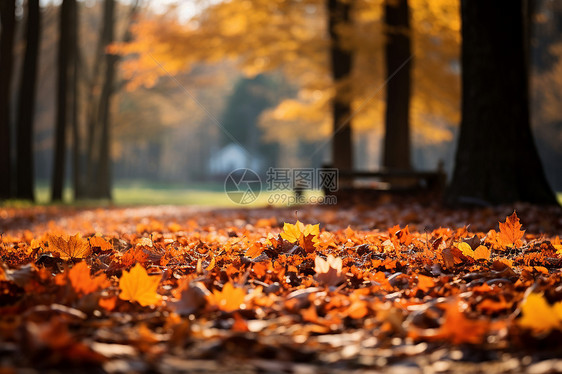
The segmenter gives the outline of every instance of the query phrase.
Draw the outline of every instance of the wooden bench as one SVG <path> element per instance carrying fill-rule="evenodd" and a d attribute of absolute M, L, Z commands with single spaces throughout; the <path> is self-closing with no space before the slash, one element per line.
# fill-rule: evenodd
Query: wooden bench
<path fill-rule="evenodd" d="M 397 170 L 361 171 L 353 171 L 339 170 L 339 187 L 337 191 L 330 191 L 324 190 L 324 195 L 333 195 L 337 196 L 339 202 L 355 201 L 376 198 L 385 195 L 397 195 L 427 198 L 432 199 L 440 198 L 446 185 L 446 174 L 441 166 L 437 170 L 431 171 Z"/>

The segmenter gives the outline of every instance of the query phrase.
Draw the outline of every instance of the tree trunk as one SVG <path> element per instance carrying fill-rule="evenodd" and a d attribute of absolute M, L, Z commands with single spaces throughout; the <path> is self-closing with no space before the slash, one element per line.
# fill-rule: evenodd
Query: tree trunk
<path fill-rule="evenodd" d="M 451 203 L 499 204 L 520 201 L 542 204 L 556 204 L 556 199 L 546 180 L 536 149 L 530 127 L 528 95 L 528 70 L 525 43 L 525 15 L 523 11 L 524 0 L 500 0 L 493 2 L 482 0 L 462 0 L 461 5 L 463 43 L 462 48 L 462 119 L 453 178 L 446 199 Z"/>
<path fill-rule="evenodd" d="M 71 92 L 71 98 L 70 102 L 71 106 L 72 151 L 73 181 L 74 201 L 78 200 L 84 197 L 85 193 L 84 181 L 81 163 L 81 146 L 80 137 L 79 114 L 79 25 L 79 15 L 77 2 L 73 1 L 71 10 L 72 16 L 72 22 L 71 26 L 72 30 L 70 34 L 70 49 L 69 53 L 72 57 Z"/>
<path fill-rule="evenodd" d="M 11 143 L 11 79 L 13 71 L 13 54 L 15 23 L 15 0 L 2 0 L 0 3 L 0 20 L 1 24 L 0 45 L 0 151 L 0 174 L 2 177 L 2 182 L 0 182 L 0 200 L 12 197 L 12 186 Z"/>
<path fill-rule="evenodd" d="M 86 182 L 85 184 L 84 197 L 91 199 L 96 197 L 97 182 L 99 163 L 99 156 L 97 153 L 96 145 L 99 144 L 99 131 L 98 127 L 99 121 L 98 116 L 100 96 L 97 92 L 102 79 L 101 75 L 102 71 L 104 54 L 104 38 L 105 22 L 102 22 L 95 54 L 95 61 L 93 66 L 93 70 L 87 91 L 88 93 L 88 105 L 86 123 L 86 139 L 85 168 L 84 175 Z M 105 5 L 104 7 L 104 15 L 105 13 Z"/>
<path fill-rule="evenodd" d="M 58 71 L 57 94 L 57 107 L 55 137 L 55 150 L 51 197 L 52 201 L 62 201 L 65 176 L 65 165 L 67 117 L 68 106 L 69 100 L 68 87 L 71 63 L 70 46 L 71 38 L 70 38 L 72 18 L 73 0 L 63 0 L 60 8 L 58 60 L 57 65 Z"/>
<path fill-rule="evenodd" d="M 412 59 L 411 44 L 411 33 L 409 17 L 409 8 L 407 0 L 386 0 L 384 5 L 385 35 L 386 39 L 385 52 L 386 80 L 387 80 L 386 91 L 385 132 L 383 150 L 383 160 L 382 164 L 383 168 L 407 170 L 411 169 L 409 111 L 410 107 Z"/>
<path fill-rule="evenodd" d="M 39 55 L 40 33 L 41 25 L 39 0 L 28 0 L 28 13 L 26 31 L 26 45 L 19 96 L 18 109 L 17 132 L 17 166 L 16 170 L 17 176 L 17 181 L 16 198 L 23 199 L 34 201 L 34 179 L 33 128 L 37 80 L 37 68 Z"/>
<path fill-rule="evenodd" d="M 350 22 L 350 18 L 351 2 L 343 0 L 327 0 L 327 9 L 329 18 L 328 27 L 331 43 L 330 51 L 331 59 L 331 69 L 333 81 L 336 86 L 336 92 L 332 104 L 333 120 L 332 161 L 333 167 L 343 170 L 351 170 L 353 167 L 353 153 L 352 138 L 351 115 L 351 106 L 348 83 L 342 81 L 349 78 L 352 65 L 352 56 L 351 52 L 342 48 L 341 43 L 341 37 L 337 32 L 337 26 L 343 24 Z"/>
<path fill-rule="evenodd" d="M 99 104 L 98 119 L 101 126 L 101 135 L 99 153 L 99 163 L 96 198 L 111 199 L 111 174 L 110 119 L 111 99 L 114 89 L 115 66 L 119 57 L 106 51 L 105 52 L 106 59 L 105 64 L 106 66 L 103 86 Z M 104 29 L 102 37 L 105 48 L 115 41 L 114 34 L 114 26 L 115 0 L 105 0 L 104 9 Z"/>

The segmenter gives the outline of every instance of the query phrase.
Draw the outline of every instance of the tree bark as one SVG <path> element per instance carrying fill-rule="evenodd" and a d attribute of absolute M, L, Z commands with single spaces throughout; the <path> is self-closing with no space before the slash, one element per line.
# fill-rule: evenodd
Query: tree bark
<path fill-rule="evenodd" d="M 13 72 L 13 55 L 15 24 L 15 0 L 2 0 L 0 3 L 0 20 L 1 24 L 0 45 L 0 174 L 2 177 L 2 182 L 0 182 L 0 200 L 12 197 L 12 179 L 13 181 L 11 157 L 11 79 Z"/>
<path fill-rule="evenodd" d="M 67 117 L 69 99 L 68 88 L 71 63 L 70 44 L 70 38 L 72 18 L 72 2 L 76 0 L 63 0 L 60 8 L 58 60 L 57 65 L 58 71 L 57 94 L 57 105 L 55 139 L 55 149 L 51 197 L 51 201 L 62 201 L 65 176 L 66 149 Z"/>
<path fill-rule="evenodd" d="M 99 159 L 98 180 L 96 197 L 103 199 L 111 199 L 111 153 L 110 120 L 111 99 L 113 94 L 114 85 L 115 67 L 118 60 L 118 56 L 107 51 L 107 47 L 115 40 L 114 34 L 115 20 L 115 0 L 105 0 L 104 7 L 104 30 L 102 36 L 103 43 L 106 49 L 105 54 L 105 74 L 103 86 L 99 104 L 98 118 L 101 126 L 101 135 L 99 153 Z"/>
<path fill-rule="evenodd" d="M 74 1 L 72 3 L 71 15 L 72 20 L 70 38 L 70 49 L 69 53 L 72 57 L 71 78 L 71 101 L 70 99 L 71 109 L 72 149 L 73 183 L 74 201 L 78 200 L 84 197 L 85 193 L 83 169 L 81 166 L 81 151 L 79 113 L 79 49 L 79 18 L 78 3 Z"/>
<path fill-rule="evenodd" d="M 409 114 L 410 110 L 412 56 L 411 47 L 411 34 L 408 0 L 386 0 L 384 7 L 385 33 L 386 41 L 385 45 L 386 89 L 385 134 L 383 146 L 383 167 L 390 169 L 411 170 Z"/>
<path fill-rule="evenodd" d="M 542 204 L 556 204 L 556 199 L 546 180 L 530 128 L 528 94 L 528 70 L 525 43 L 525 27 L 524 0 L 498 0 L 494 2 L 483 0 L 461 0 L 462 29 L 462 119 L 453 178 L 447 194 L 448 203 L 459 203 L 500 204 L 521 201 Z"/>
<path fill-rule="evenodd" d="M 351 72 L 352 62 L 352 53 L 341 46 L 341 37 L 337 31 L 338 25 L 349 23 L 350 19 L 351 2 L 343 0 L 327 0 L 328 23 L 328 27 L 331 44 L 330 50 L 331 62 L 331 69 L 333 81 L 336 86 L 336 91 L 332 106 L 333 119 L 332 162 L 333 167 L 343 170 L 353 170 L 353 153 L 352 138 L 351 115 L 351 105 L 348 85 L 342 83 L 342 81 L 348 78 Z"/>
<path fill-rule="evenodd" d="M 26 45 L 19 96 L 18 109 L 17 132 L 17 157 L 16 168 L 17 179 L 16 198 L 23 199 L 34 201 L 34 180 L 33 127 L 34 118 L 37 80 L 37 69 L 39 54 L 41 20 L 39 0 L 28 0 L 28 13 L 26 31 Z"/>
<path fill-rule="evenodd" d="M 105 28 L 105 24 L 103 21 L 101 26 L 95 54 L 95 60 L 88 90 L 88 105 L 86 123 L 86 137 L 85 170 L 84 175 L 86 183 L 83 197 L 91 199 L 96 198 L 97 193 L 96 189 L 98 175 L 99 161 L 99 155 L 95 146 L 99 143 L 100 136 L 98 126 L 99 122 L 98 115 L 100 104 L 100 95 L 96 92 L 102 80 L 102 70 L 104 59 L 104 41 L 103 37 Z M 104 7 L 104 15 L 105 13 L 105 5 Z"/>

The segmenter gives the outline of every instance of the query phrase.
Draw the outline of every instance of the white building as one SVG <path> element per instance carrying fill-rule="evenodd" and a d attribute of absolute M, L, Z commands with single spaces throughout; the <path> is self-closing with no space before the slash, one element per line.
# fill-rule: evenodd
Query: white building
<path fill-rule="evenodd" d="M 211 175 L 222 175 L 227 174 L 239 168 L 247 168 L 259 173 L 263 165 L 263 160 L 257 157 L 253 157 L 250 153 L 241 146 L 234 143 L 230 143 L 216 152 L 213 152 L 209 161 L 209 170 Z"/>

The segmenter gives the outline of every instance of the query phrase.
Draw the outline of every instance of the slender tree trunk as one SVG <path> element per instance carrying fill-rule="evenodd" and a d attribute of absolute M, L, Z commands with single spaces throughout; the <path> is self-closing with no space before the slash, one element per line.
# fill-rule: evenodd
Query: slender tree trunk
<path fill-rule="evenodd" d="M 0 174 L 2 177 L 2 182 L 0 182 L 0 200 L 12 197 L 12 184 L 11 143 L 11 80 L 13 72 L 13 54 L 15 23 L 15 0 L 0 0 L 0 20 L 1 24 L 0 45 Z"/>
<path fill-rule="evenodd" d="M 70 38 L 72 18 L 73 0 L 63 0 L 60 8 L 58 60 L 57 107 L 55 137 L 55 150 L 51 197 L 52 201 L 62 201 L 65 177 L 66 145 L 67 115 L 69 99 L 68 88 L 71 63 L 70 46 Z"/>
<path fill-rule="evenodd" d="M 70 34 L 70 53 L 72 57 L 71 92 L 71 110 L 72 116 L 71 120 L 72 138 L 72 149 L 73 181 L 74 201 L 84 197 L 84 182 L 81 164 L 81 148 L 80 135 L 79 112 L 79 23 L 79 14 L 77 2 L 73 1 L 71 10 L 72 16 L 72 31 Z"/>
<path fill-rule="evenodd" d="M 17 182 L 16 197 L 22 199 L 34 201 L 34 179 L 33 128 L 37 80 L 37 69 L 39 54 L 41 20 L 39 0 L 28 0 L 28 13 L 26 31 L 26 47 L 23 65 L 21 83 L 19 95 L 17 129 Z"/>
<path fill-rule="evenodd" d="M 331 58 L 331 69 L 333 81 L 336 86 L 336 91 L 332 105 L 333 119 L 332 162 L 333 166 L 341 170 L 351 170 L 353 167 L 353 153 L 352 138 L 351 115 L 351 105 L 349 91 L 349 86 L 344 80 L 348 78 L 351 72 L 352 62 L 352 53 L 342 48 L 341 43 L 341 37 L 337 32 L 337 26 L 343 24 L 350 22 L 350 18 L 351 2 L 343 0 L 327 0 L 327 8 L 329 20 L 328 25 L 329 34 L 331 42 L 330 52 Z"/>
<path fill-rule="evenodd" d="M 107 52 L 106 49 L 105 56 L 106 56 L 105 63 L 106 66 L 103 86 L 99 104 L 98 119 L 101 126 L 101 135 L 99 153 L 99 166 L 97 197 L 104 199 L 111 199 L 111 157 L 110 118 L 111 100 L 114 88 L 115 67 L 119 56 Z M 114 33 L 115 17 L 115 0 L 105 0 L 104 11 L 104 31 L 102 37 L 105 48 L 115 41 Z"/>
<path fill-rule="evenodd" d="M 547 182 L 534 142 L 530 127 L 528 95 L 528 71 L 525 41 L 525 27 L 524 0 L 498 0 L 491 2 L 484 0 L 461 0 L 461 6 L 463 43 L 462 48 L 462 119 L 454 174 L 447 198 L 450 203 L 485 203 L 497 204 L 521 201 L 543 204 L 556 204 L 555 197 Z"/>
<path fill-rule="evenodd" d="M 104 38 L 105 22 L 102 23 L 100 34 L 96 48 L 95 60 L 88 90 L 88 106 L 86 124 L 86 133 L 85 172 L 84 172 L 86 183 L 84 192 L 86 198 L 96 198 L 97 191 L 96 190 L 99 164 L 99 156 L 96 152 L 96 144 L 99 144 L 98 114 L 99 110 L 99 94 L 96 93 L 98 87 L 101 83 L 101 76 L 104 59 Z M 104 7 L 104 15 L 105 13 L 105 5 Z"/>
<path fill-rule="evenodd" d="M 408 0 L 386 0 L 384 7 L 385 31 L 386 40 L 385 51 L 386 80 L 387 78 L 386 93 L 385 131 L 383 155 L 383 167 L 388 168 L 406 170 L 411 169 L 409 111 L 410 113 L 411 81 L 412 58 L 411 45 L 411 33 Z"/>

